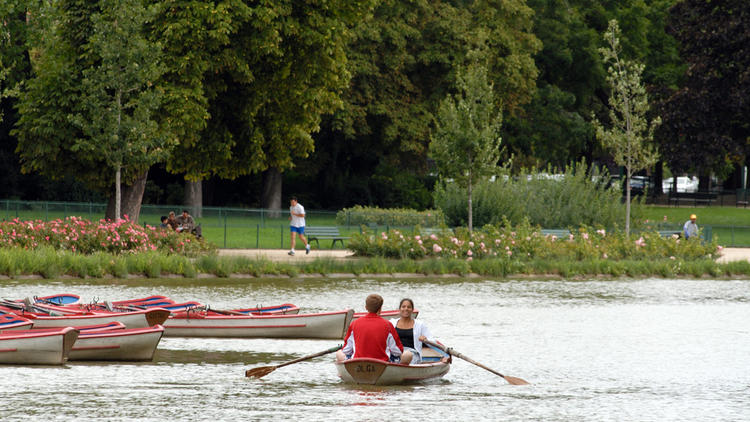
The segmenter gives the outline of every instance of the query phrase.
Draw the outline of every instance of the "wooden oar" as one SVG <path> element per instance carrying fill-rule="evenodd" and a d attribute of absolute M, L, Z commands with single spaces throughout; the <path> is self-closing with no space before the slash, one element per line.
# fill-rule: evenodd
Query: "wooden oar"
<path fill-rule="evenodd" d="M 509 383 L 513 385 L 526 385 L 530 383 L 520 378 L 504 375 L 472 359 L 458 352 L 453 349 L 434 342 L 428 340 L 424 340 L 423 343 L 427 344 L 433 347 L 440 349 L 449 354 L 460 358 L 480 367 L 493 373 L 505 379 Z"/>
<path fill-rule="evenodd" d="M 320 356 L 338 351 L 343 345 L 339 345 L 319 352 L 286 362 L 277 365 L 271 366 L 260 367 L 247 370 L 245 374 L 247 377 L 251 377 L 260 378 L 268 374 L 281 367 L 282 367 L 314 358 Z"/>

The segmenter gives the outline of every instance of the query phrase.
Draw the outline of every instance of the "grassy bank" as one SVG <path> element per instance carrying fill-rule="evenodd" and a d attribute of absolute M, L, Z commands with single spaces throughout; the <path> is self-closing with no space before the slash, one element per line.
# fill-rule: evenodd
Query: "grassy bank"
<path fill-rule="evenodd" d="M 719 264 L 710 259 L 688 260 L 675 259 L 627 260 L 588 259 L 579 261 L 542 259 L 525 261 L 515 261 L 504 259 L 489 259 L 469 261 L 458 259 L 395 260 L 380 258 L 322 259 L 302 263 L 274 262 L 268 260 L 239 257 L 205 256 L 193 259 L 185 257 L 152 252 L 138 254 L 114 255 L 103 253 L 84 255 L 69 252 L 48 250 L 27 251 L 16 249 L 1 249 L 0 254 L 0 275 L 12 278 L 34 275 L 49 279 L 67 277 L 90 278 L 122 278 L 137 277 L 158 278 L 168 276 L 179 276 L 190 278 L 209 276 L 222 278 L 250 276 L 261 277 L 283 276 L 352 274 L 356 276 L 365 275 L 397 275 L 406 277 L 410 274 L 429 276 L 453 275 L 464 276 L 472 274 L 493 278 L 503 278 L 516 276 L 552 278 L 685 277 L 750 277 L 750 263 L 744 261 Z"/>

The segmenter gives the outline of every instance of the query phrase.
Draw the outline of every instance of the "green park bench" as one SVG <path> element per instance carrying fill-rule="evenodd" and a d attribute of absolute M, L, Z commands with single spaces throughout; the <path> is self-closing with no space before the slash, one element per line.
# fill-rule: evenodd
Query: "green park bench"
<path fill-rule="evenodd" d="M 319 248 L 319 240 L 332 240 L 331 249 L 334 247 L 336 242 L 341 242 L 342 248 L 344 245 L 344 240 L 349 239 L 349 237 L 343 236 L 340 233 L 338 227 L 332 226 L 317 226 L 313 227 L 305 227 L 305 236 L 307 237 L 309 244 L 315 241 Z"/>

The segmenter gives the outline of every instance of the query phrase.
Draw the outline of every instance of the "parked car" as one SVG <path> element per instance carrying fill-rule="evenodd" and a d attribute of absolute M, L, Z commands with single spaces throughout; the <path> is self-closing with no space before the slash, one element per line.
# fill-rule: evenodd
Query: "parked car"
<path fill-rule="evenodd" d="M 699 182 L 697 177 L 683 177 L 677 177 L 677 188 L 676 192 L 697 192 L 698 190 Z M 662 185 L 662 189 L 664 193 L 669 193 L 672 191 L 673 187 L 674 178 L 668 178 L 663 180 Z"/>
<path fill-rule="evenodd" d="M 632 176 L 630 182 L 631 192 L 631 196 L 638 196 L 643 195 L 647 192 L 653 192 L 654 185 L 649 176 Z M 623 194 L 624 192 L 624 186 L 623 188 Z"/>

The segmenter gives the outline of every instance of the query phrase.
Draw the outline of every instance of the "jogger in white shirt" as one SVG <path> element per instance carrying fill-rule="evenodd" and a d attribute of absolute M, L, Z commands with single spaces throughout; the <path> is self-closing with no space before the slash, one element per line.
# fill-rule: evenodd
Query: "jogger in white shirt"
<path fill-rule="evenodd" d="M 310 245 L 304 234 L 305 224 L 305 214 L 304 207 L 300 204 L 298 202 L 296 197 L 292 197 L 290 201 L 290 218 L 289 216 L 290 223 L 291 249 L 288 254 L 292 256 L 295 255 L 295 250 L 296 236 L 298 235 L 301 240 L 305 243 L 306 254 L 310 254 Z"/>

